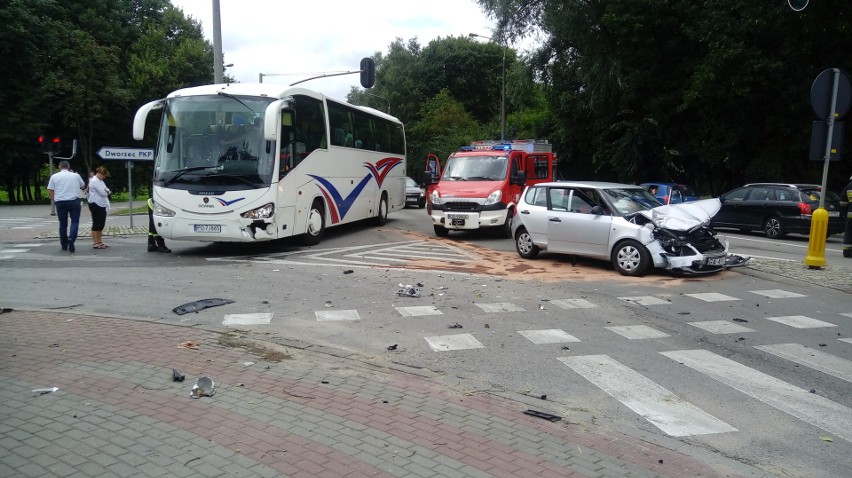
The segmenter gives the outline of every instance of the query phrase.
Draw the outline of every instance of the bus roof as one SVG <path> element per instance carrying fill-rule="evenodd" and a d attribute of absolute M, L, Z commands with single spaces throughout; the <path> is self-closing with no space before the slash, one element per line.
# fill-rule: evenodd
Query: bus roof
<path fill-rule="evenodd" d="M 325 99 L 344 104 L 387 119 L 396 122 L 401 122 L 398 118 L 370 107 L 354 105 L 342 100 L 329 97 L 317 91 L 301 87 L 290 87 L 286 85 L 267 83 L 233 83 L 229 84 L 212 84 L 185 88 L 177 90 L 169 94 L 166 98 L 173 98 L 185 96 L 214 95 L 221 91 L 233 95 L 256 96 L 268 97 L 278 99 L 297 94 L 309 96 L 320 100 Z"/>

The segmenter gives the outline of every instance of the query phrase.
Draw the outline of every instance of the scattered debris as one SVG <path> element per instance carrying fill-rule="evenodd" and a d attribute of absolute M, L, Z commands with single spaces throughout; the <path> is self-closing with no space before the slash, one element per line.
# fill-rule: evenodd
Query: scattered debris
<path fill-rule="evenodd" d="M 821 344 L 817 344 L 821 347 L 825 347 L 828 345 L 825 343 L 819 343 Z"/>
<path fill-rule="evenodd" d="M 816 392 L 816 390 L 815 389 L 811 389 L 810 388 L 809 393 L 815 394 Z"/>
<path fill-rule="evenodd" d="M 57 387 L 51 387 L 53 388 L 48 388 L 36 389 L 32 390 L 32 393 L 38 395 L 42 395 L 52 393 L 54 393 L 60 389 Z"/>
<path fill-rule="evenodd" d="M 9 313 L 13 311 L 14 309 L 6 307 L 4 307 L 0 309 L 0 314 L 7 313 Z"/>
<path fill-rule="evenodd" d="M 538 397 L 542 400 L 547 400 L 547 394 L 543 394 Z"/>
<path fill-rule="evenodd" d="M 397 296 L 420 297 L 421 295 L 421 289 L 412 285 L 404 285 L 400 283 L 398 286 L 402 288 L 397 290 Z"/>
<path fill-rule="evenodd" d="M 455 323 L 448 325 L 448 328 L 455 329 L 459 329 L 464 327 L 456 321 Z"/>
<path fill-rule="evenodd" d="M 678 315 L 690 315 L 691 313 L 692 312 L 684 311 L 680 311 L 682 312 L 677 312 Z"/>
<path fill-rule="evenodd" d="M 345 271 L 344 269 L 343 274 L 350 274 L 354 273 L 354 270 L 350 269 L 346 270 Z"/>
<path fill-rule="evenodd" d="M 178 344 L 178 348 L 189 349 L 197 350 L 200 347 L 198 343 L 195 342 L 190 340 L 191 341 L 185 341 Z"/>
<path fill-rule="evenodd" d="M 398 344 L 394 344 L 387 347 L 387 350 L 396 350 L 398 346 Z"/>
<path fill-rule="evenodd" d="M 658 462 L 658 463 L 663 464 L 664 462 L 664 460 L 663 459 L 659 459 Z"/>
<path fill-rule="evenodd" d="M 568 346 L 564 346 L 563 345 L 562 350 L 570 350 L 570 347 Z"/>
<path fill-rule="evenodd" d="M 828 436 L 820 436 L 819 439 L 823 441 L 829 442 L 833 442 L 833 438 L 832 438 Z"/>
<path fill-rule="evenodd" d="M 326 308 L 330 308 L 334 306 L 333 305 L 331 301 L 326 301 L 324 305 L 325 305 Z"/>
<path fill-rule="evenodd" d="M 172 377 L 174 382 L 183 382 L 185 379 L 185 375 L 173 368 L 172 371 Z"/>
<path fill-rule="evenodd" d="M 746 323 L 748 322 L 748 320 L 740 318 L 733 318 L 732 320 L 735 322 L 739 322 Z"/>
<path fill-rule="evenodd" d="M 255 364 L 255 362 L 247 361 L 240 363 L 245 366 L 250 366 Z"/>
<path fill-rule="evenodd" d="M 487 322 L 485 325 L 484 323 L 484 328 L 489 329 L 490 329 L 490 326 Z"/>
<path fill-rule="evenodd" d="M 743 341 L 747 340 L 743 337 L 739 337 L 739 338 L 735 340 L 737 341 Z"/>
<path fill-rule="evenodd" d="M 422 282 L 418 282 L 416 285 L 421 288 L 424 287 L 424 283 Z"/>
<path fill-rule="evenodd" d="M 321 383 L 323 384 L 327 384 L 330 383 L 326 380 L 322 380 Z"/>
<path fill-rule="evenodd" d="M 214 381 L 210 377 L 205 376 L 197 378 L 196 383 L 193 387 L 191 391 L 190 397 L 196 399 L 205 396 L 209 397 L 214 394 L 216 389 Z"/>
<path fill-rule="evenodd" d="M 551 414 L 543 412 L 530 409 L 526 409 L 523 413 L 529 415 L 548 420 L 552 422 L 556 422 L 562 419 L 561 417 Z"/>
<path fill-rule="evenodd" d="M 174 308 L 173 311 L 178 315 L 182 315 L 191 312 L 198 312 L 206 308 L 224 305 L 234 303 L 234 301 L 229 299 L 213 298 L 208 299 L 204 299 L 184 304 Z"/>

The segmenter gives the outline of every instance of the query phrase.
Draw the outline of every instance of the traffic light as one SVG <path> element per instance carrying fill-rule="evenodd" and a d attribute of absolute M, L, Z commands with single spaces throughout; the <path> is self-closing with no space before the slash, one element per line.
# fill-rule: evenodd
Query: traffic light
<path fill-rule="evenodd" d="M 373 59 L 368 57 L 366 57 L 361 60 L 360 65 L 360 82 L 362 86 L 366 89 L 372 88 L 375 83 L 375 63 Z"/>
<path fill-rule="evenodd" d="M 55 154 L 59 153 L 61 150 L 61 141 L 59 137 L 53 137 L 51 141 L 50 148 L 51 152 Z"/>
<path fill-rule="evenodd" d="M 55 154 L 61 152 L 61 139 L 58 137 L 49 138 L 44 135 L 39 135 L 37 139 L 43 153 Z"/>

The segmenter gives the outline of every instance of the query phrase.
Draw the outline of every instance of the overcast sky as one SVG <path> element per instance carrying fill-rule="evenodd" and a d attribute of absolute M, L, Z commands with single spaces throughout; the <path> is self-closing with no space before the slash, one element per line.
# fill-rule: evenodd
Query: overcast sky
<path fill-rule="evenodd" d="M 423 47 L 436 37 L 465 36 L 471 32 L 490 37 L 494 26 L 473 0 L 361 0 L 357 1 L 327 0 L 294 1 L 290 0 L 219 0 L 224 64 L 234 64 L 225 71 L 239 82 L 258 82 L 259 73 L 284 75 L 264 77 L 262 81 L 287 84 L 322 73 L 358 70 L 361 59 L 378 51 L 387 54 L 389 44 L 399 37 L 405 42 L 416 37 Z M 201 23 L 205 37 L 213 44 L 212 0 L 172 0 L 172 4 Z M 299 85 L 320 91 L 332 97 L 344 99 L 352 85 L 359 86 L 359 76 L 355 74 L 309 81 Z"/>

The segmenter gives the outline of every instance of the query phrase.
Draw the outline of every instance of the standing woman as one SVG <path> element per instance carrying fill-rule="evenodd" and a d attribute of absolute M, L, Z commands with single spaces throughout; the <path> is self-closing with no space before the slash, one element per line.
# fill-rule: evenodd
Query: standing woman
<path fill-rule="evenodd" d="M 100 166 L 94 170 L 96 171 L 90 179 L 88 187 L 88 203 L 92 218 L 92 225 L 91 232 L 94 249 L 105 249 L 110 247 L 102 242 L 103 232 L 109 207 L 109 198 L 110 190 L 105 186 L 104 179 L 110 175 L 104 166 Z"/>

